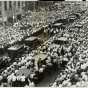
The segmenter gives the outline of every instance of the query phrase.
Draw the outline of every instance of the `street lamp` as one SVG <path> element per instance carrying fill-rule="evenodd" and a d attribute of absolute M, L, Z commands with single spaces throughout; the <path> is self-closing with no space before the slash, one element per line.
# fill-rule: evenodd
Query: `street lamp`
<path fill-rule="evenodd" d="M 13 14 L 13 25 L 14 23 L 15 16 Z"/>

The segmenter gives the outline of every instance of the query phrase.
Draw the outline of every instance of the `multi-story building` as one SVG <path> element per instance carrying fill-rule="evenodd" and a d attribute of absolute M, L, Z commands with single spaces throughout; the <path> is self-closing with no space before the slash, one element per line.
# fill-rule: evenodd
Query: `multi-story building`
<path fill-rule="evenodd" d="M 20 19 L 22 14 L 23 14 L 23 8 L 25 5 L 25 1 L 0 1 L 0 22 L 12 21 L 10 20 L 15 19 Z"/>

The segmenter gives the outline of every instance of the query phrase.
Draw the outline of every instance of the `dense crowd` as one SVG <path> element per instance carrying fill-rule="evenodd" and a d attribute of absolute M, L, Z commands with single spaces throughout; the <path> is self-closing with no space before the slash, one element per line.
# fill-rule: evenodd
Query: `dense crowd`
<path fill-rule="evenodd" d="M 78 87 L 83 86 L 81 87 L 87 86 L 88 76 L 88 72 L 87 70 L 88 66 L 87 62 L 88 64 L 87 55 L 88 51 L 87 46 L 88 42 L 87 44 L 87 17 L 84 19 L 80 22 L 81 21 L 77 22 L 80 24 L 81 23 L 83 27 L 79 28 L 75 27 L 77 28 L 74 28 L 73 36 L 72 40 L 75 40 L 76 44 L 75 46 L 76 46 L 74 50 L 76 51 L 74 52 L 76 53 L 72 54 L 72 50 L 70 50 L 70 52 L 67 56 L 67 54 L 65 55 L 67 59 L 68 57 L 68 55 L 70 55 L 70 59 L 69 59 L 67 64 L 64 70 L 62 70 L 60 74 L 58 76 L 55 83 L 54 82 L 53 86 L 61 86 L 65 87 L 68 86 L 66 87 L 70 86 L 74 86 Z M 70 31 L 71 29 L 73 30 L 72 26 L 71 28 L 70 26 Z M 74 46 L 69 45 L 70 48 Z M 79 30 L 79 32 L 76 31 Z M 75 23 L 74 26 L 76 25 Z"/>
<path fill-rule="evenodd" d="M 18 86 L 26 86 L 24 87 L 31 86 L 33 87 L 36 86 L 36 80 L 41 80 L 38 78 L 42 78 L 45 71 L 47 70 L 45 69 L 50 69 L 50 71 L 53 66 L 57 66 L 58 68 L 58 76 L 55 82 L 52 86 L 59 86 L 63 87 L 74 86 L 74 85 L 79 86 L 86 86 L 88 83 L 88 69 L 87 71 L 88 65 L 88 59 L 87 61 L 88 56 L 88 52 L 87 45 L 88 47 L 87 38 L 87 28 L 88 17 L 84 16 L 82 20 L 77 23 L 75 22 L 69 26 L 64 31 L 63 28 L 54 28 L 50 27 L 46 28 L 45 32 L 48 32 L 49 36 L 49 37 L 48 41 L 47 41 L 36 50 L 31 51 L 31 53 L 25 54 L 21 57 L 19 58 L 15 58 L 15 62 L 14 62 L 8 67 L 4 70 L 5 71 L 0 72 L 0 86 L 16 86 L 18 85 L 15 83 L 17 82 L 21 83 Z M 2 31 L 0 35 L 0 43 L 1 47 L 7 44 L 9 44 L 13 41 L 20 41 L 25 35 L 29 36 L 33 31 L 34 30 L 36 30 L 47 24 L 53 23 L 57 18 L 66 18 L 70 12 L 74 12 L 75 14 L 75 9 L 78 7 L 73 8 L 68 7 L 70 6 L 65 7 L 62 2 L 62 6 L 60 7 L 64 9 L 62 12 L 58 4 L 51 8 L 55 10 L 55 11 L 46 12 L 45 10 L 42 12 L 32 12 L 30 17 L 29 15 L 28 15 L 20 21 L 14 24 L 13 26 L 9 27 L 2 28 Z M 68 43 L 64 44 L 55 44 L 53 41 L 57 39 L 57 40 L 61 37 L 67 38 Z M 38 58 L 39 60 L 36 65 L 36 58 L 33 57 L 36 55 L 41 53 L 47 55 L 47 57 L 43 60 L 45 61 L 41 61 L 42 58 Z M 27 70 L 30 74 L 29 73 L 26 79 L 25 74 L 19 75 L 17 75 L 18 72 L 23 69 L 27 69 Z M 3 56 L 2 61 L 7 61 L 6 63 L 10 61 L 11 59 L 8 57 L 4 57 Z M 79 7 L 77 11 L 79 11 L 80 8 Z M 73 7 L 74 7 L 75 4 L 73 4 Z M 53 37 L 52 35 L 53 32 Z M 60 70 L 60 74 L 59 72 Z M 76 25 L 78 26 L 75 26 Z M 42 74 L 42 77 L 41 76 Z"/>
<path fill-rule="evenodd" d="M 67 3 L 66 2 L 67 7 L 66 5 L 65 7 L 65 3 L 61 3 L 53 4 L 53 7 L 52 5 L 49 7 L 53 9 L 49 9 L 49 8 L 48 6 L 47 10 L 43 7 L 44 8 L 40 7 L 44 10 L 41 10 L 37 12 L 27 11 L 29 12 L 25 15 L 24 16 L 24 20 L 23 17 L 21 21 L 14 24 L 14 26 L 8 27 L 9 26 L 1 27 L 0 39 L 1 37 L 0 42 L 1 47 L 4 45 L 6 45 L 10 43 L 11 41 L 15 41 L 19 40 L 25 36 L 26 35 L 30 35 L 31 29 L 38 30 L 36 29 L 40 28 L 45 25 L 53 22 L 58 18 L 66 18 L 71 12 L 76 11 L 76 12 L 82 9 L 82 8 L 79 7 L 79 6 L 74 7 L 75 4 L 76 6 L 76 3 L 71 4 L 71 2 Z M 17 30 L 23 27 L 27 26 L 28 25 L 32 26 L 29 28 L 28 27 L 26 31 L 24 30 Z M 69 8 L 73 6 L 74 8 Z M 79 5 L 80 2 L 78 2 L 78 5 Z M 63 11 L 62 9 L 63 7 Z"/>

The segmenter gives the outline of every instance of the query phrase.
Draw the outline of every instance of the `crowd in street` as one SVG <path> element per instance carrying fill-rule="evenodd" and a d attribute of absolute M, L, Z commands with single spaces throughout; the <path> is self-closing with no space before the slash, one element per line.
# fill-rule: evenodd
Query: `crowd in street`
<path fill-rule="evenodd" d="M 87 59 L 88 57 L 87 52 L 88 54 L 88 50 L 87 45 L 88 47 L 87 43 L 88 45 L 87 40 L 87 17 L 84 18 L 86 19 L 81 20 L 81 22 L 79 21 L 78 23 L 80 24 L 81 23 L 83 27 L 79 28 L 74 28 L 74 30 L 71 26 L 69 29 L 71 30 L 71 29 L 75 32 L 72 32 L 73 38 L 70 40 L 74 41 L 73 40 L 75 41 L 75 46 L 73 42 L 70 46 L 69 44 L 69 46 L 71 50 L 70 51 L 68 55 L 66 52 L 65 56 L 67 56 L 65 57 L 69 59 L 67 64 L 64 70 L 62 70 L 60 74 L 58 76 L 54 84 L 53 85 L 53 86 L 66 87 L 73 86 L 78 87 L 82 86 L 80 87 L 86 87 L 88 83 L 87 80 L 88 82 L 88 69 L 87 71 L 88 65 L 88 59 Z M 73 52 L 71 48 L 73 47 Z M 68 58 L 69 56 L 70 54 L 70 58 Z M 76 31 L 79 30 L 79 32 Z M 75 23 L 74 26 L 76 25 Z M 74 55 L 73 53 L 74 51 Z"/>
<path fill-rule="evenodd" d="M 16 87 L 18 84 L 19 88 L 20 86 L 25 87 L 29 86 L 32 87 L 36 86 L 36 83 L 40 81 L 39 80 L 43 78 L 45 72 L 53 69 L 50 68 L 57 67 L 58 69 L 58 74 L 57 78 L 53 84 L 52 86 L 62 87 L 75 86 L 79 86 L 81 85 L 83 87 L 87 85 L 88 83 L 88 47 L 87 37 L 88 29 L 87 31 L 88 25 L 87 27 L 88 22 L 88 18 L 87 15 L 82 15 L 84 16 L 82 20 L 77 22 L 72 23 L 72 24 L 64 29 L 62 28 L 59 29 L 59 28 L 48 27 L 43 31 L 48 32 L 49 36 L 48 40 L 43 43 L 45 44 L 43 44 L 35 50 L 32 50 L 30 53 L 24 54 L 20 57 L 15 58 L 15 61 L 3 71 L 1 72 L 0 70 L 0 86 L 5 87 L 12 87 L 10 86 Z M 28 36 L 33 32 L 33 30 L 40 28 L 48 23 L 49 25 L 52 21 L 52 24 L 58 18 L 59 11 L 61 11 L 61 14 L 64 13 L 62 14 L 64 15 L 59 15 L 65 18 L 69 13 L 71 11 L 67 11 L 67 9 L 71 9 L 73 11 L 71 7 L 65 8 L 64 5 L 61 8 L 63 7 L 63 9 L 68 12 L 65 15 L 65 12 L 60 9 L 59 10 L 57 9 L 61 7 L 55 8 L 51 7 L 56 11 L 54 11 L 55 13 L 54 14 L 53 11 L 47 13 L 50 16 L 43 19 L 34 19 L 35 22 L 34 23 L 30 22 L 30 20 L 26 19 L 30 17 L 30 18 L 32 21 L 31 16 L 28 16 L 24 18 L 20 21 L 16 23 L 12 26 L 10 27 L 6 27 L 2 28 L 2 31 L 0 35 L 0 39 L 1 47 L 12 42 L 12 40 L 15 41 L 20 41 L 25 35 Z M 54 40 L 58 40 L 60 37 L 67 38 L 67 43 L 60 44 L 56 44 L 54 41 Z M 37 55 L 38 54 L 43 54 L 47 55 L 45 59 L 42 61 L 41 59 L 43 58 L 37 58 L 39 59 L 37 63 L 36 60 L 37 59 L 33 57 Z M 20 75 L 17 75 L 18 72 L 22 70 L 23 69 L 27 69 L 25 70 L 29 73 L 26 78 L 25 74 Z M 8 57 L 2 57 L 3 61 L 7 61 L 6 63 L 10 61 L 11 59 Z M 41 14 L 42 14 L 40 18 L 46 16 L 46 13 L 44 15 L 43 11 Z M 39 17 L 39 13 L 40 14 L 39 12 L 36 17 L 35 15 L 35 18 Z M 82 26 L 78 27 L 80 26 L 74 26 L 78 24 Z M 36 12 L 31 13 L 34 14 L 38 12 Z M 51 18 L 49 19 L 46 21 L 47 18 Z M 52 15 L 52 16 L 49 14 L 53 13 Z M 82 18 L 81 16 L 80 20 Z M 5 28 L 6 30 L 3 29 Z M 21 83 L 19 84 L 16 83 Z M 58 4 L 57 6 L 59 6 Z M 53 36 L 52 34 L 53 32 Z"/>

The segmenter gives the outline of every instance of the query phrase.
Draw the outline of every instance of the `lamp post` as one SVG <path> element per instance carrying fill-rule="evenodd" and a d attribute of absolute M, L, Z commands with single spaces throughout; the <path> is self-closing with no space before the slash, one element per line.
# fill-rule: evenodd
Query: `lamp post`
<path fill-rule="evenodd" d="M 15 18 L 13 14 L 13 25 L 14 23 L 14 18 Z"/>
<path fill-rule="evenodd" d="M 15 18 L 16 6 L 16 1 L 14 1 L 12 9 L 13 11 L 12 10 L 13 14 L 12 13 L 13 16 L 13 25 L 14 23 Z"/>

